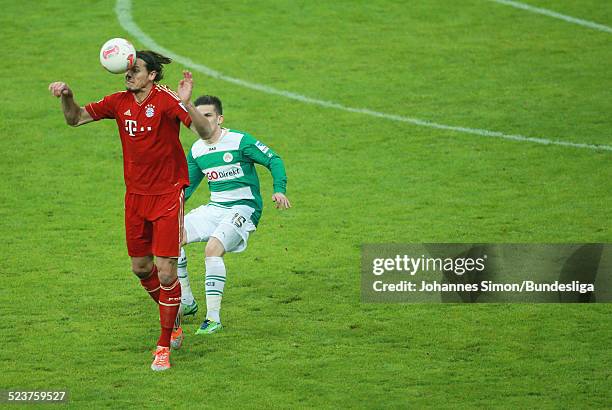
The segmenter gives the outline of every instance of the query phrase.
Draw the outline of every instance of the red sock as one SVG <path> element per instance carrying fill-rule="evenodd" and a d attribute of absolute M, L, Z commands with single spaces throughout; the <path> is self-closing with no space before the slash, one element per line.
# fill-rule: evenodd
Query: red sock
<path fill-rule="evenodd" d="M 158 346 L 169 347 L 171 335 L 180 306 L 181 298 L 181 288 L 177 277 L 173 283 L 167 286 L 160 286 L 159 302 L 160 320 L 161 328 L 162 328 L 160 337 L 158 341 Z"/>
<path fill-rule="evenodd" d="M 149 276 L 145 279 L 141 279 L 140 281 L 142 285 L 156 303 L 159 303 L 160 293 L 160 284 L 158 276 L 158 271 L 155 263 L 151 272 Z"/>

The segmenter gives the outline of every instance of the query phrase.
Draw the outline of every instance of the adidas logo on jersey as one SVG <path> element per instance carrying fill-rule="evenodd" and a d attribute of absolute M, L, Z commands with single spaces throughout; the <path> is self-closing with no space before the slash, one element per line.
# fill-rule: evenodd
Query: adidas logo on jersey
<path fill-rule="evenodd" d="M 131 116 L 131 112 L 129 108 L 125 113 L 124 111 L 124 115 L 129 116 Z"/>

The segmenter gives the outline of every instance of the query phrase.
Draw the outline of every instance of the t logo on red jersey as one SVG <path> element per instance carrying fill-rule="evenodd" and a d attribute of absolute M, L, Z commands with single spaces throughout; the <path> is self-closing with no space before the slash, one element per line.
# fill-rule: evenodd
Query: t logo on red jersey
<path fill-rule="evenodd" d="M 137 131 L 137 122 L 134 120 L 125 120 L 125 125 L 126 123 L 125 129 L 129 134 L 131 136 L 135 136 L 134 132 Z"/>

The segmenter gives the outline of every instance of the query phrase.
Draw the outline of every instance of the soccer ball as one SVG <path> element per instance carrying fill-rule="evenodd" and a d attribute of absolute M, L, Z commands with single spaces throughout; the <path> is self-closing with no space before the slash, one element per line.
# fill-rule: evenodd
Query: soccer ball
<path fill-rule="evenodd" d="M 104 43 L 100 51 L 100 61 L 103 67 L 110 72 L 116 74 L 124 73 L 134 65 L 136 60 L 136 51 L 133 45 L 128 41 L 122 38 L 113 38 Z"/>

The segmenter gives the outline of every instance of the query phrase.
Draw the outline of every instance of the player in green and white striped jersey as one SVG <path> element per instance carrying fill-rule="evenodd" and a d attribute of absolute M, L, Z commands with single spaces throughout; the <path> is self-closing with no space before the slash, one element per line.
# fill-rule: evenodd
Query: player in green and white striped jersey
<path fill-rule="evenodd" d="M 283 162 L 279 156 L 267 146 L 246 133 L 222 128 L 223 118 L 222 103 L 216 96 L 202 96 L 197 99 L 194 104 L 210 123 L 213 131 L 209 139 L 199 139 L 193 145 L 187 157 L 189 172 L 190 184 L 185 193 L 186 201 L 206 177 L 211 195 L 209 203 L 193 210 L 184 217 L 184 243 L 207 242 L 205 249 L 205 283 L 207 310 L 206 319 L 195 334 L 211 334 L 221 329 L 220 310 L 226 277 L 226 271 L 223 259 L 224 252 L 242 252 L 246 247 L 250 233 L 255 230 L 261 216 L 263 205 L 255 164 L 261 164 L 268 168 L 272 174 L 274 192 L 272 199 L 280 209 L 290 208 L 290 203 L 285 195 L 287 179 Z M 187 270 L 187 260 L 183 248 L 178 263 L 178 274 L 182 289 L 183 315 L 195 314 L 197 307 L 190 288 Z"/>

